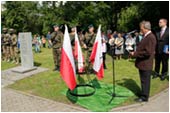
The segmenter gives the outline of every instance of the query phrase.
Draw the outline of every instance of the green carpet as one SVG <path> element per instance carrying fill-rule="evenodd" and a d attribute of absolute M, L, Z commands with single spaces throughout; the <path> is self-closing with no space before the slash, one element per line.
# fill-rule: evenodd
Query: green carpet
<path fill-rule="evenodd" d="M 112 84 L 108 84 L 100 82 L 96 81 L 98 80 L 93 80 L 92 83 L 96 88 L 94 95 L 86 97 L 78 97 L 72 96 L 66 89 L 61 93 L 65 95 L 66 95 L 69 100 L 73 103 L 75 103 L 91 111 L 100 112 L 106 112 L 117 106 L 122 103 L 130 97 L 135 95 L 129 90 L 127 88 L 116 85 L 116 95 L 121 97 L 116 97 L 109 103 L 110 99 L 111 101 L 112 95 L 111 97 L 108 93 L 112 92 Z M 93 90 L 92 88 L 84 87 L 80 87 L 73 90 L 73 92 L 78 94 L 82 94 L 87 93 L 85 94 L 92 92 Z"/>

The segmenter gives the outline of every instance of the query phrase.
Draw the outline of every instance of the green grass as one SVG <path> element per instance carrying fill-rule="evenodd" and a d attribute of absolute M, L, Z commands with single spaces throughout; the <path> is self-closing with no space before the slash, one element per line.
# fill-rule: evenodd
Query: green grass
<path fill-rule="evenodd" d="M 3 61 L 2 63 L 1 61 L 1 70 L 5 70 L 10 68 L 15 67 L 21 64 L 10 63 L 12 62 L 7 62 Z"/>
<path fill-rule="evenodd" d="M 54 68 L 53 65 L 52 50 L 47 48 L 45 49 L 43 48 L 41 53 L 34 53 L 34 62 L 36 66 L 44 67 L 49 69 L 48 71 L 40 73 L 30 77 L 21 80 L 16 82 L 16 83 L 9 86 L 7 87 L 19 90 L 39 96 L 51 99 L 56 101 L 60 101 L 60 102 L 72 104 L 67 97 L 61 94 L 62 90 L 66 88 L 66 86 L 59 73 L 60 72 L 53 72 L 52 69 Z M 138 71 L 135 67 L 133 62 L 128 61 L 124 59 L 120 60 L 115 60 L 115 66 L 116 84 L 127 88 L 133 92 L 135 94 L 139 92 L 140 84 Z M 162 81 L 159 80 L 161 79 L 155 79 L 151 81 L 151 93 L 150 91 L 151 96 L 152 96 L 167 88 L 169 84 L 168 80 Z M 104 79 L 101 80 L 101 82 L 111 84 L 112 82 L 112 61 L 110 57 L 111 56 L 107 56 L 107 60 L 106 63 L 108 68 L 109 69 L 105 70 L 105 74 Z M 16 66 L 16 65 L 10 63 L 6 63 L 2 62 L 2 70 Z M 120 105 L 125 105 L 134 103 L 133 99 L 137 97 L 135 95 L 134 97 L 131 97 L 124 103 Z M 94 77 L 93 74 L 92 77 Z"/>

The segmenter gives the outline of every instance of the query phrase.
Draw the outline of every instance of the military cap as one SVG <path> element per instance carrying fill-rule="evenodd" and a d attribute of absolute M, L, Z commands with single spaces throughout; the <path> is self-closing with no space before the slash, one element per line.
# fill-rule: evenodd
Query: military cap
<path fill-rule="evenodd" d="M 53 25 L 53 28 L 57 27 L 61 27 L 57 24 Z"/>
<path fill-rule="evenodd" d="M 8 31 L 9 33 L 13 33 L 14 31 L 13 27 L 12 29 L 11 27 Z"/>
<path fill-rule="evenodd" d="M 94 27 L 91 23 L 88 27 L 89 30 L 91 28 Z"/>
<path fill-rule="evenodd" d="M 9 30 L 6 28 L 1 29 L 4 31 L 5 31 Z"/>

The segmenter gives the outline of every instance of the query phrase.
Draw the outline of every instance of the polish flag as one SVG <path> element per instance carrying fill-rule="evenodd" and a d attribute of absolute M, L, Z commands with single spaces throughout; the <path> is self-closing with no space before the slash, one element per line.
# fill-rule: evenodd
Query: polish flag
<path fill-rule="evenodd" d="M 101 35 L 101 24 L 98 29 L 97 35 L 93 46 L 92 51 L 90 58 L 91 63 L 92 61 L 94 71 L 95 71 L 98 78 L 98 79 L 102 79 L 104 76 L 103 62 L 102 49 L 102 45 L 101 38 L 102 40 Z"/>
<path fill-rule="evenodd" d="M 64 38 L 62 50 L 61 55 L 60 69 L 60 73 L 62 77 L 62 78 L 66 83 L 66 84 L 70 90 L 73 90 L 76 86 L 76 77 L 75 64 L 73 54 L 71 45 L 70 40 L 70 39 L 67 26 L 65 24 L 65 29 Z"/>
<path fill-rule="evenodd" d="M 75 31 L 75 43 L 74 54 L 75 58 L 78 62 L 78 72 L 82 73 L 84 70 L 84 66 L 83 62 L 84 64 L 84 59 L 80 45 L 77 33 L 77 28 Z"/>

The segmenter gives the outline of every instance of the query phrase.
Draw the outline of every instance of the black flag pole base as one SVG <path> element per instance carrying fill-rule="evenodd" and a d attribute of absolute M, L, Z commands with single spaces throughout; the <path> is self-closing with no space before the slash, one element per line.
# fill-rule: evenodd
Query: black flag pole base
<path fill-rule="evenodd" d="M 72 96 L 81 97 L 85 97 L 90 96 L 94 94 L 96 90 L 95 87 L 89 84 L 82 84 L 80 85 L 81 84 L 77 85 L 75 89 L 73 90 L 72 92 L 69 88 L 68 91 Z M 82 93 L 74 92 L 74 90 L 76 90 L 81 87 L 88 88 L 89 88 L 93 91 L 87 92 L 89 93 L 86 92 Z"/>

